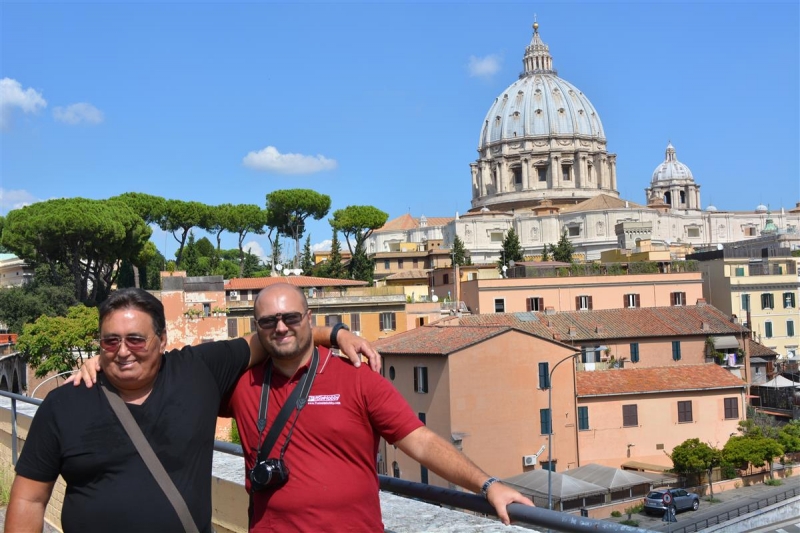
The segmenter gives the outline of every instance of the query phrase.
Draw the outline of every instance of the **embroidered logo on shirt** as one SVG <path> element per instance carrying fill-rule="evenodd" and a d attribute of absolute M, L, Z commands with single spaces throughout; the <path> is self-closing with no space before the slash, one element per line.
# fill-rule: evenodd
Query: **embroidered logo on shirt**
<path fill-rule="evenodd" d="M 308 404 L 312 405 L 341 405 L 340 398 L 340 394 L 333 394 L 331 395 L 321 395 L 309 396 L 308 400 Z"/>

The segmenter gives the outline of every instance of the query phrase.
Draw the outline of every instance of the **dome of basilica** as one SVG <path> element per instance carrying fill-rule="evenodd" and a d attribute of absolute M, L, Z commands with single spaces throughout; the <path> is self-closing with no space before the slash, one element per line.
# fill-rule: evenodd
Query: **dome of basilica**
<path fill-rule="evenodd" d="M 605 140 L 603 128 L 598 114 L 588 98 L 572 84 L 558 77 L 556 70 L 552 68 L 552 58 L 549 53 L 549 47 L 541 41 L 538 31 L 538 24 L 534 24 L 534 35 L 523 60 L 525 70 L 516 81 L 498 96 L 486 115 L 479 142 L 479 150 L 499 141 L 517 140 L 521 138 L 563 136 L 570 137 L 579 136 Z"/>
<path fill-rule="evenodd" d="M 651 183 L 656 184 L 660 182 L 678 180 L 694 180 L 692 173 L 688 166 L 678 161 L 675 148 L 669 142 L 665 154 L 665 159 L 661 164 L 657 166 L 652 175 Z"/>

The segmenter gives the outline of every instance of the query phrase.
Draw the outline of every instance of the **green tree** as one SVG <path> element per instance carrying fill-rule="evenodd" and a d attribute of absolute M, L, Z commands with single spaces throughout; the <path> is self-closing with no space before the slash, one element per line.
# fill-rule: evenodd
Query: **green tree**
<path fill-rule="evenodd" d="M 349 206 L 345 208 L 337 210 L 333 213 L 333 218 L 328 220 L 335 230 L 342 232 L 345 237 L 350 253 L 354 255 L 356 250 L 360 247 L 365 249 L 365 241 L 371 235 L 373 231 L 383 226 L 388 218 L 388 214 L 372 206 Z"/>
<path fill-rule="evenodd" d="M 252 204 L 239 204 L 227 208 L 225 222 L 225 229 L 237 236 L 239 255 L 239 266 L 240 264 L 239 276 L 244 277 L 245 260 L 244 241 L 248 234 L 263 234 L 265 231 L 264 227 L 267 221 L 267 213 L 256 205 Z"/>
<path fill-rule="evenodd" d="M 781 428 L 778 435 L 778 441 L 786 453 L 793 453 L 800 452 L 800 420 L 792 420 Z"/>
<path fill-rule="evenodd" d="M 555 246 L 551 247 L 551 251 L 553 256 L 553 260 L 561 262 L 570 263 L 573 261 L 574 248 L 569 238 L 568 240 L 566 229 L 562 234 L 558 242 Z"/>
<path fill-rule="evenodd" d="M 281 264 L 282 246 L 279 239 L 276 238 L 274 243 L 272 243 L 272 248 L 270 257 L 271 263 L 271 268 L 274 269 L 275 265 Z"/>
<path fill-rule="evenodd" d="M 326 216 L 330 209 L 331 201 L 330 197 L 309 189 L 291 189 L 274 191 L 266 195 L 266 205 L 268 213 L 266 225 L 272 228 L 276 228 L 279 233 L 291 237 L 295 242 L 294 268 L 298 268 L 300 256 L 300 242 L 305 230 L 305 221 L 310 217 L 315 220 L 319 220 Z"/>
<path fill-rule="evenodd" d="M 77 305 L 69 309 L 65 317 L 40 316 L 34 323 L 25 325 L 18 339 L 17 349 L 25 356 L 28 363 L 34 369 L 37 377 L 41 377 L 51 372 L 59 373 L 71 370 L 79 366 L 84 360 L 95 354 L 98 332 L 98 313 L 96 308 Z"/>
<path fill-rule="evenodd" d="M 120 272 L 117 283 L 118 287 L 136 287 L 138 282 L 140 287 L 146 290 L 160 290 L 161 286 L 160 272 L 165 269 L 165 259 L 152 241 L 148 241 L 145 246 L 142 252 L 136 259 L 135 264 L 128 260 L 122 260 L 120 267 Z M 138 270 L 139 276 L 136 275 Z"/>
<path fill-rule="evenodd" d="M 310 235 L 308 235 L 305 242 L 302 260 L 301 267 L 305 276 L 311 275 L 314 266 L 314 262 L 311 247 Z"/>
<path fill-rule="evenodd" d="M 30 282 L 21 286 L 7 288 L 0 290 L 0 322 L 5 323 L 11 333 L 22 333 L 24 324 L 33 322 L 41 316 L 64 316 L 70 307 L 77 303 L 68 271 L 61 276 L 53 275 L 50 271 L 52 267 L 46 263 L 36 267 L 33 278 Z"/>
<path fill-rule="evenodd" d="M 340 242 L 338 238 L 338 231 L 334 229 L 333 232 L 331 244 L 331 253 L 328 261 L 324 263 L 324 271 L 320 273 L 320 276 L 338 279 L 342 279 L 346 277 L 346 269 L 342 259 Z"/>
<path fill-rule="evenodd" d="M 543 246 L 542 251 L 541 261 L 544 262 L 551 261 L 551 248 L 546 242 Z"/>
<path fill-rule="evenodd" d="M 95 303 L 104 300 L 117 278 L 119 271 L 115 266 L 122 260 L 135 260 L 142 251 L 151 234 L 151 230 L 144 220 L 123 202 L 119 200 L 92 200 L 81 198 L 70 198 L 39 202 L 11 212 L 7 215 L 3 233 L 3 243 L 19 257 L 33 264 L 48 264 L 52 267 L 64 266 L 68 269 L 72 279 L 75 298 L 82 303 Z M 57 268 L 50 270 L 58 272 Z"/>
<path fill-rule="evenodd" d="M 451 251 L 453 260 L 453 264 L 460 266 L 468 265 L 472 263 L 467 253 L 463 242 L 458 235 L 455 235 L 452 246 Z"/>
<path fill-rule="evenodd" d="M 184 248 L 189 234 L 192 228 L 208 225 L 209 215 L 209 206 L 196 201 L 166 200 L 163 215 L 159 221 L 159 225 L 162 230 L 170 232 L 179 245 L 176 255 L 176 265 L 179 269 L 183 268 L 182 261 Z"/>
<path fill-rule="evenodd" d="M 518 235 L 513 227 L 507 231 L 502 243 L 502 251 L 500 259 L 497 262 L 497 267 L 500 272 L 503 273 L 503 266 L 508 266 L 511 260 L 517 262 L 523 259 L 522 249 Z"/>
<path fill-rule="evenodd" d="M 348 271 L 351 279 L 366 281 L 372 286 L 373 281 L 374 271 L 374 262 L 366 255 L 365 246 L 363 243 L 357 246 L 355 251 L 352 256 L 348 266 L 349 267 Z"/>
<path fill-rule="evenodd" d="M 681 474 L 695 474 L 704 473 L 706 474 L 711 496 L 713 499 L 713 491 L 712 474 L 713 468 L 719 466 L 722 461 L 722 451 L 712 447 L 696 438 L 692 438 L 685 441 L 674 448 L 670 456 L 674 466 L 675 471 Z"/>
<path fill-rule="evenodd" d="M 723 457 L 726 462 L 741 468 L 743 468 L 750 464 L 756 467 L 761 467 L 767 461 L 769 468 L 770 478 L 773 477 L 772 463 L 774 458 L 782 456 L 785 452 L 777 440 L 761 435 L 751 435 L 749 436 L 734 436 L 730 438 L 723 448 Z"/>
<path fill-rule="evenodd" d="M 190 232 L 184 249 L 183 260 L 181 268 L 186 271 L 186 276 L 200 276 L 207 275 L 208 272 L 204 272 L 202 268 L 201 261 L 202 256 L 199 248 L 195 240 L 194 233 Z M 208 268 L 208 262 L 206 261 L 204 266 Z"/>

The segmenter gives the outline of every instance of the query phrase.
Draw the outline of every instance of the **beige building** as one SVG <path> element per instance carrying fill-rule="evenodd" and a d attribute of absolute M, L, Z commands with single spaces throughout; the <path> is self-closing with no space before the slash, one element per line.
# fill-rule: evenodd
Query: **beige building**
<path fill-rule="evenodd" d="M 491 314 L 453 317 L 380 341 L 377 346 L 384 358 L 384 372 L 429 427 L 458 446 L 481 467 L 504 478 L 531 470 L 551 467 L 560 472 L 593 462 L 618 467 L 634 462 L 669 467 L 668 453 L 685 439 L 696 437 L 722 446 L 744 416 L 747 357 L 746 330 L 714 307 L 702 304 L 697 306 L 625 309 L 583 312 Z M 390 446 L 381 453 L 386 473 L 406 479 L 444 485 L 442 481 Z M 707 347 L 710 339 L 732 339 L 738 347 L 728 350 L 735 358 L 711 359 Z M 538 453 L 552 435 L 552 464 L 547 452 Z"/>
<path fill-rule="evenodd" d="M 33 269 L 23 260 L 12 254 L 0 254 L 0 287 L 4 287 L 19 286 L 33 279 Z"/>
<path fill-rule="evenodd" d="M 705 299 L 711 304 L 725 312 L 735 316 L 752 330 L 755 339 L 784 358 L 797 357 L 800 343 L 800 312 L 797 307 L 800 296 L 800 278 L 798 274 L 798 258 L 790 256 L 793 249 L 800 249 L 800 235 L 776 234 L 748 241 L 726 244 L 719 250 L 694 254 L 690 257 L 700 261 L 700 268 L 703 274 L 703 291 Z"/>

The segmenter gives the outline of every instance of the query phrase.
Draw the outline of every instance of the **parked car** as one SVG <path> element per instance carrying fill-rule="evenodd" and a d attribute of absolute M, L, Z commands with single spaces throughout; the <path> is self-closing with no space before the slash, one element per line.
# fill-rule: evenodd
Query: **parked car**
<path fill-rule="evenodd" d="M 664 489 L 652 491 L 644 498 L 644 509 L 647 514 L 663 514 L 669 508 L 673 515 L 680 511 L 689 509 L 696 511 L 699 507 L 700 498 L 696 493 L 689 492 L 684 489 Z M 672 498 L 672 503 L 668 506 L 664 503 L 664 496 L 668 490 Z"/>

